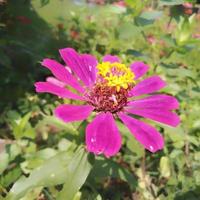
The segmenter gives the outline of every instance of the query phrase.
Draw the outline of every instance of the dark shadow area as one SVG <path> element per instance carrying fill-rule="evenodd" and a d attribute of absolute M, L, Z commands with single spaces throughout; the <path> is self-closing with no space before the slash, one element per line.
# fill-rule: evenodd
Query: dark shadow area
<path fill-rule="evenodd" d="M 198 187 L 190 191 L 185 192 L 184 194 L 178 195 L 176 196 L 174 200 L 199 200 L 200 198 L 200 187 Z"/>
<path fill-rule="evenodd" d="M 8 105 L 15 106 L 16 101 L 19 97 L 23 97 L 26 92 L 32 92 L 34 88 L 33 83 L 39 78 L 49 71 L 42 69 L 39 62 L 46 56 L 51 57 L 56 57 L 58 54 L 57 49 L 67 45 L 66 38 L 64 37 L 61 38 L 59 34 L 63 34 L 58 31 L 54 32 L 50 26 L 38 15 L 31 5 L 31 1 L 27 0 L 11 0 L 6 3 L 0 5 L 0 24 L 1 22 L 0 31 L 0 78 L 1 81 L 0 86 L 0 94 L 1 98 L 0 105 L 0 110 L 4 105 Z"/>

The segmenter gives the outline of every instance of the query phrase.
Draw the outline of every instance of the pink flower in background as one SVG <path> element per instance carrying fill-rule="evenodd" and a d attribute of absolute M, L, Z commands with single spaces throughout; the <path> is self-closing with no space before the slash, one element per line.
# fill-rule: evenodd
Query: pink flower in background
<path fill-rule="evenodd" d="M 193 8 L 193 4 L 189 2 L 186 2 L 182 4 L 185 8 Z"/>
<path fill-rule="evenodd" d="M 200 39 L 200 33 L 195 33 L 194 35 L 193 33 L 193 38 Z"/>
<path fill-rule="evenodd" d="M 46 82 L 35 82 L 36 91 L 40 93 L 44 92 L 53 94 L 63 98 L 81 101 L 82 105 L 63 104 L 57 107 L 54 112 L 57 117 L 65 122 L 73 122 L 87 119 L 93 111 L 97 116 L 86 126 L 86 140 L 87 150 L 96 154 L 103 154 L 107 157 L 112 156 L 119 152 L 122 140 L 121 136 L 115 121 L 119 119 L 129 129 L 131 134 L 147 149 L 153 153 L 163 148 L 164 144 L 163 136 L 152 126 L 143 122 L 137 118 L 134 118 L 134 115 L 146 118 L 175 127 L 180 123 L 179 117 L 171 110 L 178 109 L 178 102 L 174 97 L 164 94 L 154 94 L 167 85 L 160 77 L 155 75 L 141 81 L 141 77 L 150 69 L 147 65 L 142 62 L 138 61 L 132 63 L 129 68 L 122 64 L 117 56 L 107 55 L 103 57 L 102 62 L 99 63 L 94 56 L 87 54 L 79 54 L 72 48 L 60 49 L 60 54 L 67 66 L 71 69 L 72 73 L 62 65 L 56 61 L 51 59 L 44 59 L 42 65 L 50 70 L 55 77 L 47 80 Z"/>
<path fill-rule="evenodd" d="M 80 38 L 80 33 L 72 29 L 71 29 L 69 33 L 69 35 L 70 35 L 72 39 L 77 40 L 81 39 Z"/>
<path fill-rule="evenodd" d="M 126 3 L 123 1 L 117 1 L 119 2 L 115 2 L 112 4 L 120 7 L 126 7 Z"/>
<path fill-rule="evenodd" d="M 189 2 L 186 2 L 182 4 L 184 11 L 185 14 L 190 15 L 193 13 L 193 4 Z"/>
<path fill-rule="evenodd" d="M 28 25 L 32 23 L 32 20 L 25 16 L 17 16 L 16 19 L 20 22 L 25 25 Z"/>
<path fill-rule="evenodd" d="M 105 0 L 87 0 L 86 2 L 88 3 L 92 3 L 100 5 L 104 5 L 105 4 Z"/>
<path fill-rule="evenodd" d="M 154 44 L 158 41 L 157 40 L 154 35 L 151 35 L 151 34 L 147 36 L 147 42 L 150 44 Z"/>

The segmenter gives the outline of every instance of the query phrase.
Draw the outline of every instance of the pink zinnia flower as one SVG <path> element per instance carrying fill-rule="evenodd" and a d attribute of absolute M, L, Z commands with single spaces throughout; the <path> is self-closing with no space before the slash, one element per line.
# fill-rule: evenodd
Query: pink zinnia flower
<path fill-rule="evenodd" d="M 182 4 L 185 8 L 193 8 L 193 4 L 189 2 L 186 2 Z"/>
<path fill-rule="evenodd" d="M 126 7 L 126 3 L 122 0 L 122 1 L 115 2 L 112 4 L 120 7 Z"/>
<path fill-rule="evenodd" d="M 193 38 L 200 39 L 200 33 L 195 33 L 194 35 L 193 33 Z"/>
<path fill-rule="evenodd" d="M 157 41 L 155 37 L 155 36 L 150 34 L 150 35 L 147 36 L 147 42 L 150 44 L 155 44 Z"/>
<path fill-rule="evenodd" d="M 120 150 L 122 139 L 116 124 L 114 120 L 120 119 L 128 128 L 133 136 L 147 149 L 153 153 L 163 148 L 164 144 L 163 136 L 153 127 L 135 118 L 131 115 L 136 115 L 157 121 L 174 127 L 178 125 L 180 121 L 176 113 L 171 111 L 178 108 L 178 102 L 174 97 L 163 94 L 153 94 L 167 85 L 159 76 L 152 76 L 143 80 L 139 79 L 150 69 L 147 65 L 139 61 L 132 63 L 129 68 L 122 64 L 117 56 L 108 55 L 104 56 L 100 64 L 92 55 L 86 54 L 79 54 L 72 48 L 60 49 L 60 54 L 67 66 L 71 69 L 72 73 L 64 66 L 52 59 L 44 59 L 42 65 L 50 70 L 55 77 L 54 79 L 49 79 L 45 82 L 39 82 L 35 83 L 36 91 L 40 93 L 45 92 L 60 96 L 58 97 L 82 101 L 84 105 L 78 105 L 64 104 L 57 107 L 54 112 L 57 117 L 65 122 L 72 122 L 87 119 L 92 112 L 96 112 L 96 117 L 86 126 L 86 140 L 87 150 L 96 154 L 103 154 L 107 157 L 113 156 Z M 141 94 L 143 98 L 138 98 Z M 70 91 L 71 87 L 75 90 Z"/>
<path fill-rule="evenodd" d="M 16 16 L 17 20 L 21 22 L 22 24 L 27 25 L 31 24 L 32 22 L 32 20 L 25 16 L 17 16 L 17 18 Z"/>

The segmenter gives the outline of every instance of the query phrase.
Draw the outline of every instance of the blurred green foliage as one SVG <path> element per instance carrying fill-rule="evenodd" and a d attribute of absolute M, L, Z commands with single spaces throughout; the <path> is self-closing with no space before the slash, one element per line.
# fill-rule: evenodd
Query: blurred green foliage
<path fill-rule="evenodd" d="M 193 8 L 187 8 L 182 5 L 185 1 L 179 0 L 134 0 L 125 0 L 126 6 L 115 5 L 117 1 L 104 1 L 62 0 L 10 0 L 0 1 L 0 95 L 1 99 L 0 104 L 1 115 L 0 120 L 0 199 L 13 200 L 32 200 L 41 199 L 50 200 L 54 199 L 65 200 L 121 200 L 138 200 L 142 199 L 153 200 L 171 199 L 180 200 L 198 200 L 200 195 L 200 87 L 200 23 L 199 4 L 195 1 L 187 1 L 193 3 Z M 33 85 L 35 81 L 44 79 L 50 73 L 40 66 L 40 61 L 47 56 L 61 61 L 57 50 L 64 47 L 72 47 L 81 52 L 86 52 L 96 55 L 99 59 L 106 53 L 119 55 L 125 63 L 129 63 L 133 60 L 142 60 L 149 64 L 151 68 L 149 75 L 156 73 L 168 82 L 168 87 L 162 91 L 176 96 L 180 103 L 179 114 L 181 118 L 181 125 L 175 129 L 164 126 L 156 126 L 165 138 L 165 149 L 155 154 L 149 153 L 134 139 L 127 129 L 119 123 L 118 126 L 123 136 L 123 147 L 118 155 L 110 159 L 100 156 L 95 158 L 87 153 L 84 146 L 84 133 L 86 122 L 80 122 L 68 124 L 61 122 L 52 115 L 54 107 L 63 101 L 47 94 L 41 95 L 35 94 Z"/>

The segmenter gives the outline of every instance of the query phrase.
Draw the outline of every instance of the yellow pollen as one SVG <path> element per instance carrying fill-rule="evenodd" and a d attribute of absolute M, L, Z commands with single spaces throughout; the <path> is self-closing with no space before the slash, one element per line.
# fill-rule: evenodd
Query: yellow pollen
<path fill-rule="evenodd" d="M 112 87 L 116 87 L 117 91 L 120 91 L 120 88 L 129 89 L 127 88 L 135 83 L 134 78 L 135 76 L 133 72 L 123 64 L 117 62 L 113 63 L 108 62 L 104 62 L 97 65 L 98 73 L 106 82 L 107 85 Z"/>

